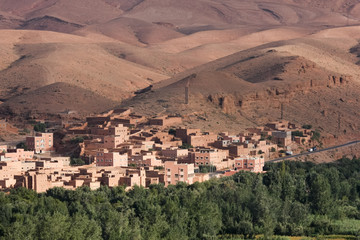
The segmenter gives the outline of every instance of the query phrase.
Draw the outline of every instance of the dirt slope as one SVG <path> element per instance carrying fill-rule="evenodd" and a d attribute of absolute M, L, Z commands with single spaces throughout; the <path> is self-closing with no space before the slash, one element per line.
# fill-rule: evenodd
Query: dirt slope
<path fill-rule="evenodd" d="M 353 33 L 359 31 L 359 27 L 355 27 L 321 32 L 306 38 L 274 43 L 241 52 L 180 74 L 171 79 L 157 84 L 153 92 L 141 95 L 127 102 L 125 106 L 132 106 L 145 114 L 154 115 L 161 113 L 179 114 L 186 117 L 192 125 L 225 130 L 229 125 L 243 128 L 279 119 L 281 115 L 280 109 L 283 104 L 285 119 L 301 124 L 309 123 L 318 128 L 328 133 L 342 134 L 360 130 L 359 114 L 360 110 L 359 97 L 360 93 L 359 68 L 356 64 L 356 57 L 349 53 L 350 46 L 357 43 L 358 35 Z M 190 105 L 184 105 L 184 88 L 189 81 L 190 87 Z M 337 120 L 339 113 L 343 121 L 339 130 Z M 345 34 L 353 34 L 351 38 Z M 325 34 L 329 38 L 322 38 Z"/>
<path fill-rule="evenodd" d="M 19 29 L 38 30 L 59 32 L 66 33 L 70 33 L 75 31 L 83 27 L 82 25 L 68 22 L 61 20 L 61 19 L 49 16 L 43 16 L 45 17 L 34 18 L 24 22 L 18 27 Z"/>
<path fill-rule="evenodd" d="M 74 85 L 63 83 L 54 83 L 37 89 L 33 91 L 30 91 L 22 95 L 13 98 L 1 105 L 0 112 L 1 114 L 10 116 L 21 116 L 26 117 L 46 113 L 50 115 L 56 115 L 60 113 L 75 112 L 78 114 L 85 116 L 95 112 L 102 112 L 104 108 L 113 108 L 117 103 L 100 95 L 95 94 L 91 91 L 83 89 Z"/>
<path fill-rule="evenodd" d="M 358 107 L 356 98 L 359 83 L 357 49 L 359 39 L 360 5 L 357 0 L 200 0 L 76 0 L 0 0 L 0 61 L 0 100 L 7 110 L 17 109 L 18 99 L 22 97 L 20 106 L 31 105 L 34 111 L 48 111 L 50 105 L 40 102 L 30 105 L 36 98 L 35 92 L 51 96 L 53 84 L 67 84 L 64 90 L 72 88 L 88 91 L 115 102 L 133 97 L 135 91 L 154 84 L 154 92 L 128 100 L 127 105 L 133 105 L 148 114 L 167 111 L 186 115 L 192 124 L 219 125 L 229 126 L 236 120 L 239 126 L 253 125 L 278 118 L 281 102 L 288 105 L 286 115 L 294 121 L 305 121 L 304 116 L 312 116 L 312 122 L 320 127 L 326 123 L 330 132 L 335 126 L 327 120 L 333 118 L 338 110 L 350 121 L 345 130 L 358 129 L 354 112 Z M 193 103 L 189 106 L 182 106 L 184 84 L 188 81 L 180 80 L 194 73 L 198 74 L 190 80 Z M 54 102 L 54 109 L 65 109 L 67 101 Z M 85 97 L 78 99 L 79 103 L 93 111 Z M 202 122 L 204 110 L 213 123 Z M 300 114 L 298 108 L 305 110 Z M 102 104 L 104 110 L 108 105 Z"/>
<path fill-rule="evenodd" d="M 143 88 L 153 83 L 167 78 L 167 77 L 148 68 L 125 60 L 109 53 L 102 48 L 98 46 L 97 42 L 90 39 L 57 33 L 34 31 L 7 31 L 1 31 L 7 36 L 0 41 L 0 45 L 4 47 L 3 51 L 6 57 L 1 64 L 0 86 L 0 99 L 6 99 L 20 95 L 28 91 L 54 83 L 59 82 L 66 82 L 97 93 L 107 98 L 117 101 L 129 96 L 130 94 L 138 89 Z"/>
<path fill-rule="evenodd" d="M 184 35 L 178 32 L 171 26 L 165 26 L 159 23 L 151 23 L 136 19 L 133 19 L 124 17 L 120 17 L 112 20 L 108 22 L 91 26 L 83 31 L 92 31 L 100 33 L 104 35 L 121 41 L 127 43 L 139 46 L 143 46 L 149 44 L 157 43 L 181 37 Z M 113 30 L 116 29 L 116 31 Z"/>

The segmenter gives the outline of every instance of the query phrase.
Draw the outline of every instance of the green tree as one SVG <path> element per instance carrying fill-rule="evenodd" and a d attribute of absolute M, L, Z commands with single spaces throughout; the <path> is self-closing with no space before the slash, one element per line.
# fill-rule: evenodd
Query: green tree
<path fill-rule="evenodd" d="M 28 148 L 25 142 L 21 142 L 17 144 L 16 147 L 16 148 L 23 149 L 26 151 L 28 150 Z"/>
<path fill-rule="evenodd" d="M 185 143 L 184 142 L 182 146 L 179 147 L 182 149 L 189 149 L 193 148 L 193 146 L 189 144 Z"/>
<path fill-rule="evenodd" d="M 78 166 L 85 165 L 85 161 L 80 158 L 71 158 L 70 164 L 73 166 Z"/>
<path fill-rule="evenodd" d="M 42 123 L 38 123 L 36 124 L 35 124 L 33 129 L 35 130 L 33 131 L 40 132 L 44 133 L 46 130 L 46 124 Z"/>
<path fill-rule="evenodd" d="M 37 224 L 36 218 L 32 219 L 27 216 L 22 217 L 18 215 L 18 217 L 4 232 L 5 238 L 3 239 L 12 240 L 29 240 L 36 239 L 37 234 L 36 231 L 36 222 Z"/>
<path fill-rule="evenodd" d="M 176 130 L 174 129 L 169 129 L 168 133 L 171 135 L 175 135 L 174 136 L 176 135 Z"/>
<path fill-rule="evenodd" d="M 240 172 L 232 176 L 219 179 L 212 179 L 203 183 L 197 182 L 191 185 L 180 183 L 165 188 L 162 184 L 152 185 L 147 189 L 136 187 L 130 191 L 126 191 L 124 186 L 110 188 L 103 186 L 94 191 L 87 187 L 81 187 L 73 191 L 60 188 L 54 188 L 40 194 L 24 188 L 13 189 L 7 194 L 0 192 L 0 239 L 177 239 L 215 239 L 220 237 L 251 238 L 262 233 L 266 239 L 273 238 L 272 235 L 291 235 L 296 236 L 326 234 L 346 234 L 354 236 L 359 233 L 360 205 L 360 159 L 356 158 L 350 159 L 344 158 L 334 163 L 318 164 L 291 161 L 279 163 L 266 163 L 266 173 Z"/>
<path fill-rule="evenodd" d="M 39 217 L 38 227 L 37 231 L 37 235 L 38 239 L 43 240 L 59 240 L 66 239 L 67 237 L 68 231 L 71 225 L 69 219 L 70 221 L 69 217 L 56 212 L 57 213 L 51 214 L 47 213 L 47 214 L 40 216 Z"/>
<path fill-rule="evenodd" d="M 67 239 L 80 240 L 84 239 L 95 240 L 102 239 L 101 233 L 101 228 L 96 221 L 92 220 L 90 220 L 87 216 L 79 214 L 75 214 L 75 215 L 71 217 L 71 223 L 66 235 Z"/>
<path fill-rule="evenodd" d="M 212 165 L 199 165 L 199 169 L 201 173 L 203 173 L 216 172 L 216 167 Z"/>
<path fill-rule="evenodd" d="M 75 137 L 77 138 L 73 138 L 69 141 L 73 144 L 83 143 L 84 141 L 84 137 Z"/>
<path fill-rule="evenodd" d="M 313 134 L 311 138 L 311 140 L 312 140 L 316 141 L 320 143 L 320 139 L 321 135 L 319 131 L 317 129 L 316 131 L 312 131 L 312 135 Z"/>
<path fill-rule="evenodd" d="M 295 136 L 304 137 L 304 135 L 302 131 L 301 131 L 295 130 L 297 131 L 292 131 L 292 136 Z"/>
<path fill-rule="evenodd" d="M 312 210 L 313 208 L 314 213 L 323 215 L 327 214 L 328 211 L 332 201 L 331 200 L 331 192 L 330 185 L 328 181 L 323 175 L 319 174 L 313 174 L 311 177 L 310 188 L 310 192 L 309 199 L 312 205 Z"/>

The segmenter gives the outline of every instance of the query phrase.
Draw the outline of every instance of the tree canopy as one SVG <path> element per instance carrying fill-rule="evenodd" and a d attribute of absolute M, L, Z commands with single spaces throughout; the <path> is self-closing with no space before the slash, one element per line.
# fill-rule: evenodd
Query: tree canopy
<path fill-rule="evenodd" d="M 350 159 L 344 158 L 336 162 L 316 165 L 308 162 L 288 162 L 265 164 L 266 173 L 260 174 L 241 172 L 232 176 L 189 185 L 181 183 L 166 188 L 162 185 L 151 185 L 149 189 L 138 187 L 126 192 L 123 186 L 113 188 L 103 187 L 93 192 L 87 187 L 81 187 L 74 191 L 57 188 L 50 189 L 45 193 L 39 194 L 24 188 L 13 189 L 9 194 L 0 192 L 0 239 L 177 239 L 253 238 L 258 234 L 263 234 L 265 239 L 275 235 L 312 236 L 322 234 L 342 234 L 360 236 L 360 159 Z"/>

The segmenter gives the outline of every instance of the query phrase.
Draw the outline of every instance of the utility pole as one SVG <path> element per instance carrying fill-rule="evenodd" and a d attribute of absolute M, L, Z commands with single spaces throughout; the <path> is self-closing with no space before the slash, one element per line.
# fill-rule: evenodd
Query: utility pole
<path fill-rule="evenodd" d="M 284 107 L 284 103 L 282 101 L 281 106 L 281 120 L 283 120 Z"/>
<path fill-rule="evenodd" d="M 185 88 L 185 104 L 188 105 L 189 103 L 189 92 L 190 80 L 187 80 L 187 82 Z"/>

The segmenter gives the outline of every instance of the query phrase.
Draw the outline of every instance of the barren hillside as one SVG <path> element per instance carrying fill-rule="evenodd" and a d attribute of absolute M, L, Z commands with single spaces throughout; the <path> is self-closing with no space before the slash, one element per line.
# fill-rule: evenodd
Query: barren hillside
<path fill-rule="evenodd" d="M 332 132 L 337 127 L 333 120 L 340 112 L 348 121 L 343 130 L 358 130 L 359 126 L 357 122 L 359 77 L 358 73 L 360 28 L 360 3 L 356 0 L 319 0 L 315 1 L 285 0 L 180 0 L 176 1 L 166 0 L 0 0 L 0 97 L 2 113 L 19 114 L 23 112 L 45 113 L 72 108 L 86 112 L 101 112 L 116 103 L 131 106 L 147 114 L 155 114 L 161 112 L 179 113 L 187 117 L 189 124 L 199 124 L 208 127 L 248 126 L 279 118 L 280 104 L 284 105 L 285 117 L 297 122 L 304 122 L 309 115 L 313 124 Z M 64 91 L 69 91 L 68 99 L 77 99 L 78 104 L 65 101 L 52 101 L 53 89 L 58 83 Z M 188 106 L 182 105 L 184 86 L 188 80 L 181 80 L 195 72 L 197 76 L 190 79 L 192 103 Z M 77 98 L 77 92 L 93 93 L 100 102 L 110 102 L 94 107 L 87 93 Z M 133 92 L 154 84 L 154 92 L 135 97 Z M 37 100 L 39 94 L 48 99 L 46 103 Z"/>
<path fill-rule="evenodd" d="M 160 112 L 185 116 L 191 125 L 224 130 L 230 126 L 237 127 L 246 127 L 280 119 L 281 115 L 281 105 L 283 105 L 283 117 L 296 123 L 301 124 L 309 123 L 326 132 L 340 134 L 360 131 L 359 113 L 360 109 L 359 99 L 360 93 L 359 68 L 356 64 L 357 58 L 348 51 L 356 43 L 360 32 L 358 27 L 352 27 L 322 32 L 300 39 L 267 44 L 256 48 L 243 51 L 186 72 L 180 74 L 171 79 L 159 83 L 153 92 L 138 96 L 129 101 L 125 105 L 134 107 L 145 114 L 154 115 Z M 184 90 L 188 81 L 190 86 L 190 97 L 191 101 L 189 105 L 184 104 Z M 343 120 L 339 130 L 337 121 L 339 114 Z"/>
<path fill-rule="evenodd" d="M 9 52 L 9 62 L 4 64 L 0 77 L 1 93 L 1 97 L 6 99 L 15 95 L 21 94 L 28 89 L 32 90 L 56 82 L 67 82 L 98 93 L 108 98 L 116 100 L 120 100 L 134 91 L 140 88 L 146 87 L 154 82 L 165 79 L 166 77 L 147 68 L 111 55 L 100 47 L 96 43 L 89 39 L 56 33 L 44 32 L 22 31 L 2 31 L 8 35 L 8 39 L 3 39 L 4 43 L 12 46 L 12 52 Z M 11 63 L 15 55 L 19 57 Z"/>
<path fill-rule="evenodd" d="M 33 91 L 30 91 L 24 94 L 10 99 L 10 100 L 3 104 L 0 110 L 2 114 L 6 114 L 10 117 L 15 116 L 21 116 L 25 117 L 34 115 L 43 116 L 45 112 L 49 115 L 56 115 L 62 113 L 74 112 L 78 115 L 86 116 L 94 112 L 100 112 L 105 108 L 113 108 L 117 103 L 102 96 L 70 84 L 64 83 L 54 83 L 37 89 Z"/>

